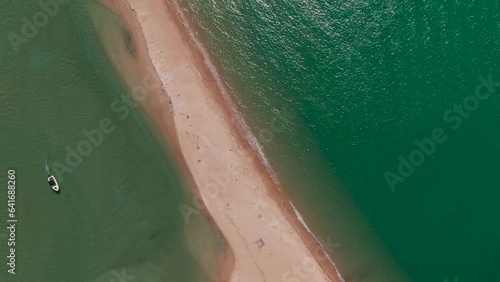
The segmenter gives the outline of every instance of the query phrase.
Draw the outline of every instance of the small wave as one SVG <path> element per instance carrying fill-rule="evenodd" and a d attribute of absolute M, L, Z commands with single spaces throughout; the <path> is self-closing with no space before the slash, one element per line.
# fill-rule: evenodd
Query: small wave
<path fill-rule="evenodd" d="M 301 215 L 295 207 L 291 201 L 289 201 L 289 202 L 293 209 L 297 218 L 298 218 L 301 223 L 306 229 L 314 238 L 320 245 L 322 248 L 323 253 L 325 256 L 330 262 L 334 267 L 337 274 L 340 279 L 341 282 L 345 282 L 345 281 L 338 270 L 337 266 L 335 264 L 332 259 L 327 252 L 326 252 L 324 247 L 320 240 L 319 240 L 309 228 Z"/>
<path fill-rule="evenodd" d="M 217 87 L 221 92 L 226 106 L 229 110 L 231 117 L 237 128 L 250 145 L 258 154 L 259 158 L 266 168 L 274 183 L 280 186 L 280 183 L 276 174 L 270 165 L 268 160 L 264 153 L 263 148 L 254 134 L 239 112 L 236 106 L 232 100 L 230 92 L 224 84 L 213 63 L 210 58 L 208 52 L 201 42 L 200 42 L 191 28 L 188 20 L 177 0 L 173 0 L 172 3 L 182 23 L 185 27 L 196 46 L 203 56 L 204 62 L 209 69 L 216 82 Z"/>

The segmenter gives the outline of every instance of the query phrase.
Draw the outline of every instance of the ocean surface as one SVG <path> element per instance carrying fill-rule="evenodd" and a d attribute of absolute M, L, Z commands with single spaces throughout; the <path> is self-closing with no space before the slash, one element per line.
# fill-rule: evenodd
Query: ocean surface
<path fill-rule="evenodd" d="M 138 109 L 131 108 L 127 117 L 121 117 L 110 108 L 113 102 L 129 92 L 111 63 L 102 45 L 85 1 L 74 0 L 69 3 L 44 8 L 36 1 L 2 1 L 0 6 L 0 151 L 0 281 L 52 282 L 165 281 L 211 281 L 197 245 L 203 242 L 204 258 L 210 258 L 212 268 L 217 269 L 210 250 L 217 237 L 204 217 L 198 214 L 186 221 L 179 209 L 182 204 L 191 203 L 192 196 L 168 148 L 161 143 Z M 7 211 L 8 170 L 15 170 L 15 211 L 10 218 Z M 59 196 L 52 192 L 47 182 L 47 172 L 56 174 L 61 188 Z M 7 239 L 13 235 L 6 229 L 12 217 L 17 220 L 15 228 L 15 246 L 9 245 Z M 7 272 L 11 247 L 15 247 L 15 275 Z M 117 24 L 116 17 L 101 7 L 100 18 Z M 117 42 L 116 47 L 125 44 L 122 32 L 106 35 Z"/>
<path fill-rule="evenodd" d="M 500 2 L 482 0 L 464 1 L 417 1 L 249 0 L 182 0 L 182 4 L 227 86 L 253 133 L 248 137 L 258 139 L 270 165 L 308 226 L 324 244 L 346 281 L 406 281 L 431 282 L 458 281 L 462 282 L 499 281 L 498 263 L 500 259 L 500 165 Z"/>

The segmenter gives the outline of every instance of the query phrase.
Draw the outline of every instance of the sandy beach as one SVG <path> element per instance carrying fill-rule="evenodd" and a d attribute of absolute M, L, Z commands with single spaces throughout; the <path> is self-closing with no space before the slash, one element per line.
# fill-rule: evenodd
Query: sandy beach
<path fill-rule="evenodd" d="M 219 229 L 230 247 L 222 257 L 223 267 L 218 271 L 218 280 L 224 281 L 342 281 L 334 265 L 326 255 L 320 244 L 297 217 L 286 195 L 273 179 L 256 152 L 242 136 L 242 123 L 234 116 L 233 107 L 224 96 L 215 76 L 206 63 L 203 53 L 185 25 L 184 16 L 177 13 L 177 3 L 172 1 L 144 0 L 103 0 L 102 2 L 113 9 L 126 22 L 133 44 L 133 53 L 128 60 L 115 60 L 117 66 L 125 80 L 132 85 L 139 83 L 142 77 L 152 74 L 161 86 L 157 91 L 151 91 L 155 97 L 149 97 L 140 105 L 164 138 L 176 151 L 187 176 L 197 190 L 195 199 L 178 209 L 188 222 L 199 211 L 206 212 Z"/>

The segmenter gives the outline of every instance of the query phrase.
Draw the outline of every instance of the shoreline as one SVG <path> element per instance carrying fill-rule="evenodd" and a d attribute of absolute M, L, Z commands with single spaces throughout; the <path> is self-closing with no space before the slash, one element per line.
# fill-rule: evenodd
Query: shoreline
<path fill-rule="evenodd" d="M 217 226 L 229 244 L 232 254 L 223 254 L 224 265 L 219 277 L 220 281 L 259 281 L 259 277 L 280 281 L 296 267 L 303 267 L 305 262 L 310 256 L 315 262 L 308 261 L 308 279 L 315 281 L 343 281 L 333 263 L 319 242 L 305 224 L 296 210 L 266 164 L 263 154 L 244 137 L 248 128 L 237 112 L 235 106 L 221 87 L 222 81 L 207 63 L 203 48 L 187 27 L 186 18 L 179 10 L 178 4 L 167 1 L 160 3 L 148 0 L 137 1 L 100 0 L 113 9 L 129 27 L 139 52 L 144 51 L 148 58 L 136 57 L 136 63 L 142 65 L 144 70 L 151 63 L 162 84 L 162 90 L 155 95 L 167 95 L 174 108 L 169 110 L 168 104 L 143 106 L 147 114 L 159 129 L 165 140 L 174 147 L 183 169 L 197 191 L 193 191 L 206 203 L 202 208 Z M 205 122 L 196 120 L 207 108 L 219 124 L 214 125 L 205 135 L 194 135 L 191 127 L 203 128 Z M 202 96 L 197 98 L 189 97 L 170 78 L 171 73 L 174 77 L 182 77 L 191 84 L 191 90 Z M 217 179 L 225 183 L 213 194 L 207 185 L 214 181 L 209 168 L 218 167 Z M 240 165 L 244 172 L 235 176 L 227 173 L 228 168 L 224 168 L 223 162 Z M 177 39 L 175 43 L 163 44 L 171 40 L 164 38 L 152 27 L 160 27 L 164 31 L 169 31 Z M 201 144 L 198 137 L 202 137 L 211 144 L 203 149 L 210 149 L 201 154 L 190 144 Z M 241 189 L 242 186 L 255 186 L 255 192 L 249 191 L 242 197 L 240 192 L 226 191 Z M 258 236 L 253 236 L 249 233 L 260 234 L 260 239 L 265 245 L 257 249 L 254 243 Z M 165 67 L 165 62 L 179 60 L 175 66 Z M 247 225 L 257 223 L 247 232 L 240 232 Z M 245 206 L 237 212 L 233 210 L 233 204 Z M 205 163 L 211 162 L 210 166 L 200 167 L 201 159 Z M 260 248 L 269 249 L 265 256 L 260 252 Z M 170 55 L 158 55 L 165 51 L 178 54 Z M 155 102 L 162 101 L 166 102 L 165 97 L 157 97 Z M 225 138 L 211 136 L 210 132 L 220 134 Z M 199 103 L 203 97 L 209 105 Z M 270 219 L 263 227 L 258 223 Z M 180 62 L 186 64 L 183 71 L 179 65 Z M 255 267 L 247 267 L 251 262 L 255 262 Z M 237 221 L 245 216 L 244 222 Z M 258 213 L 254 219 L 249 217 Z M 138 25 L 134 29 L 134 20 Z M 172 109 L 174 114 L 168 117 Z M 250 232 L 257 228 L 259 232 Z M 217 150 L 221 155 L 211 151 Z"/>
<path fill-rule="evenodd" d="M 137 102 L 153 130 L 154 134 L 162 144 L 163 150 L 171 151 L 175 160 L 179 166 L 182 175 L 189 190 L 188 194 L 196 194 L 197 190 L 191 188 L 195 186 L 192 175 L 182 155 L 171 113 L 173 109 L 162 97 L 169 97 L 161 86 L 161 81 L 154 69 L 148 55 L 144 39 L 141 35 L 139 23 L 135 19 L 135 15 L 128 5 L 120 0 L 98 0 L 99 5 L 113 13 L 121 19 L 123 25 L 120 33 L 125 35 L 125 45 L 121 47 L 114 45 L 109 46 L 108 40 L 101 38 L 112 62 L 129 89 L 133 90 L 146 88 L 149 92 L 145 99 Z M 222 236 L 218 238 L 206 234 L 203 238 L 194 238 L 195 242 L 193 245 L 199 245 L 203 241 L 208 244 L 218 240 L 221 245 L 216 254 L 218 262 L 213 262 L 212 253 L 206 254 L 198 254 L 191 252 L 194 256 L 199 255 L 198 261 L 212 278 L 217 277 L 222 281 L 227 281 L 227 276 L 231 273 L 234 259 L 226 241 Z M 215 222 L 208 212 L 203 211 L 204 206 L 197 207 L 204 212 L 207 220 L 214 227 L 201 230 L 205 232 L 210 232 L 216 228 Z M 215 263 L 224 267 L 211 272 L 208 265 Z M 202 228 L 206 228 L 206 221 L 201 220 L 196 222 L 198 228 L 195 232 Z M 128 55 L 131 38 L 133 42 L 134 56 Z M 192 229 L 185 228 L 185 237 L 196 237 L 191 235 Z M 137 40 L 141 41 L 140 49 L 136 47 Z M 155 85 L 152 89 L 148 88 L 149 83 Z M 169 135 L 168 141 L 162 135 Z M 116 52 L 109 53 L 111 49 Z M 212 244 L 206 246 L 216 247 Z"/>
<path fill-rule="evenodd" d="M 205 51 L 204 46 L 193 33 L 192 25 L 189 19 L 184 15 L 183 19 L 177 18 L 176 24 L 185 27 L 185 31 L 189 36 L 185 41 L 197 46 L 190 46 L 198 59 L 199 68 L 203 69 L 205 73 L 201 76 L 210 83 L 210 79 L 216 81 L 217 88 L 213 89 L 214 93 L 221 92 L 222 99 L 219 102 L 223 108 L 229 111 L 230 123 L 234 126 L 237 136 L 244 145 L 244 149 L 249 150 L 258 157 L 253 157 L 254 164 L 258 167 L 261 172 L 269 178 L 271 183 L 267 183 L 273 188 L 268 189 L 276 203 L 282 203 L 281 207 L 289 221 L 302 239 L 304 243 L 320 266 L 331 281 L 344 281 L 332 258 L 328 254 L 321 243 L 309 227 L 286 194 L 280 183 L 276 174 L 269 163 L 257 139 L 239 112 L 230 95 L 230 94 L 212 62 L 207 54 L 198 54 Z M 174 9 L 178 11 L 183 8 L 178 3 L 179 0 L 163 0 L 169 5 L 175 5 Z M 175 4 L 168 3 L 170 1 L 175 2 Z M 215 96 L 216 100 L 219 97 Z"/>

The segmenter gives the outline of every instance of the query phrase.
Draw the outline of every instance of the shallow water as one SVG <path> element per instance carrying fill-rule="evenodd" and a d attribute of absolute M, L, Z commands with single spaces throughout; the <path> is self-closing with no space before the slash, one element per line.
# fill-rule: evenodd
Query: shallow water
<path fill-rule="evenodd" d="M 251 1 L 214 0 L 210 1 L 184 1 L 211 56 L 231 91 L 240 109 L 262 145 L 269 160 L 296 206 L 316 235 L 325 242 L 329 236 L 335 248 L 329 251 L 346 279 L 354 281 L 455 281 L 500 281 L 500 275 L 495 269 L 500 257 L 500 244 L 498 174 L 500 107 L 499 88 L 486 100 L 470 98 L 482 83 L 479 77 L 500 81 L 500 10 L 498 2 L 480 0 L 464 3 L 453 2 L 369 1 Z M 393 185 L 386 180 L 387 171 L 399 175 L 400 154 L 407 160 L 419 146 L 414 142 L 431 138 L 436 128 L 441 128 L 448 139 L 429 148 L 422 162 L 414 155 L 414 171 L 408 171 Z M 462 115 L 447 111 L 464 102 L 471 103 L 464 108 L 474 109 Z M 282 119 L 287 111 L 291 117 Z"/>
<path fill-rule="evenodd" d="M 162 144 L 138 110 L 133 108 L 125 118 L 111 109 L 112 103 L 128 92 L 104 51 L 86 5 L 75 0 L 59 7 L 43 26 L 41 21 L 33 36 L 19 44 L 17 53 L 8 40 L 0 41 L 0 185 L 0 236 L 0 281 L 7 281 L 211 281 L 198 259 L 199 252 L 194 248 L 200 239 L 196 234 L 197 226 L 205 225 L 204 230 L 211 229 L 201 215 L 187 225 L 179 210 L 179 205 L 190 201 L 192 196 L 168 149 Z M 36 1 L 0 1 L 0 37 L 6 39 L 10 31 L 22 35 L 22 16 L 31 17 L 43 11 Z M 16 170 L 16 275 L 8 274 L 6 264 L 8 247 L 6 240 L 7 169 Z M 46 181 L 47 169 L 58 176 L 61 191 L 59 195 L 52 192 Z M 209 232 L 205 234 L 205 246 L 209 246 L 213 235 Z"/>

